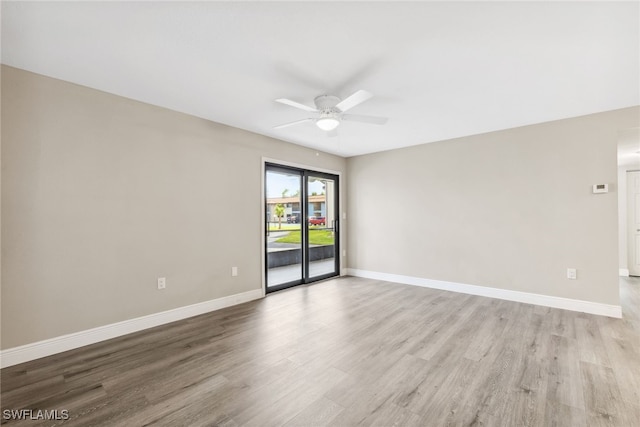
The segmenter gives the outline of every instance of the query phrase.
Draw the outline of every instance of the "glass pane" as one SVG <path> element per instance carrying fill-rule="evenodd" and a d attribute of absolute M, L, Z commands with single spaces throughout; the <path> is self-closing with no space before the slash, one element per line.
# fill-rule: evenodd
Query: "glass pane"
<path fill-rule="evenodd" d="M 335 204 L 336 198 L 336 186 L 334 180 L 320 177 L 309 176 L 307 185 L 308 205 L 307 211 L 308 215 L 309 273 L 309 279 L 330 274 L 336 271 L 335 253 L 336 223 L 336 208 Z"/>
<path fill-rule="evenodd" d="M 266 180 L 267 252 L 267 286 L 272 287 L 302 280 L 302 271 L 301 216 L 301 178 L 299 174 L 276 171 L 266 171 Z"/>

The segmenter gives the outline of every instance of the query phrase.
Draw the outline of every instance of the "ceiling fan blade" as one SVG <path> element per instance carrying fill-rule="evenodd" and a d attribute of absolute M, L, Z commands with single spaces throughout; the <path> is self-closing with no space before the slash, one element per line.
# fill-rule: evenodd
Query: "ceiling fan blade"
<path fill-rule="evenodd" d="M 381 125 L 385 124 L 388 120 L 388 118 L 384 117 L 371 116 L 361 115 L 345 114 L 341 116 L 343 120 L 358 122 L 373 124 Z"/>
<path fill-rule="evenodd" d="M 310 118 L 307 118 L 299 120 L 292 122 L 286 123 L 281 125 L 275 126 L 274 129 L 279 129 L 291 126 L 302 123 L 310 121 L 314 121 L 316 119 Z"/>
<path fill-rule="evenodd" d="M 343 112 L 348 110 L 365 101 L 374 96 L 370 93 L 364 90 L 359 90 L 353 94 L 340 102 L 335 107 Z"/>
<path fill-rule="evenodd" d="M 274 100 L 277 102 L 294 107 L 300 109 L 310 112 L 318 112 L 318 110 L 317 109 L 288 99 L 282 98 Z"/>

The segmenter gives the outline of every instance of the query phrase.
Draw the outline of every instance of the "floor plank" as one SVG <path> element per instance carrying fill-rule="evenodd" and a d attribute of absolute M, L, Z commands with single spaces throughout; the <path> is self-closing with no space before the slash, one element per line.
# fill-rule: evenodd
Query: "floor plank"
<path fill-rule="evenodd" d="M 444 426 L 448 425 L 611 426 L 640 425 L 640 278 L 620 279 L 623 319 L 617 319 L 374 280 L 347 277 L 278 292 L 262 299 L 0 370 L 2 410 L 69 410 L 70 420 L 2 420 L 2 425 L 15 426 L 155 425 L 160 426 L 334 426 L 369 425 Z"/>

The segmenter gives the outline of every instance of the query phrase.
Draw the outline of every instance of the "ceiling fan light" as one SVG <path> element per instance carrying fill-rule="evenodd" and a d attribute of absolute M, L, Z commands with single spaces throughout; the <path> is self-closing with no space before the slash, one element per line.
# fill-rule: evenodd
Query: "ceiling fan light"
<path fill-rule="evenodd" d="M 321 118 L 316 121 L 316 125 L 321 129 L 325 131 L 330 131 L 334 129 L 340 124 L 339 120 L 336 119 L 331 117 L 323 117 L 325 118 Z"/>

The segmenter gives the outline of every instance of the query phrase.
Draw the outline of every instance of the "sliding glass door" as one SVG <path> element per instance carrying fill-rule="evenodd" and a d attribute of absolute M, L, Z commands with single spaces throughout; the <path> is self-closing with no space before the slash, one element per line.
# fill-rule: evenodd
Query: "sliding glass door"
<path fill-rule="evenodd" d="M 303 278 L 303 249 L 301 236 L 302 226 L 302 177 L 298 172 L 274 167 L 267 167 L 265 180 L 266 184 L 266 254 L 267 276 L 267 291 L 292 283 L 300 283 Z"/>
<path fill-rule="evenodd" d="M 338 275 L 339 265 L 338 177 L 334 175 L 271 164 L 267 164 L 265 178 L 266 282 L 267 292 L 273 291 Z"/>
<path fill-rule="evenodd" d="M 304 248 L 307 252 L 306 277 L 317 280 L 338 274 L 337 238 L 338 234 L 337 187 L 337 177 L 331 175 L 312 173 L 306 175 L 308 219 L 307 224 L 307 243 Z"/>

